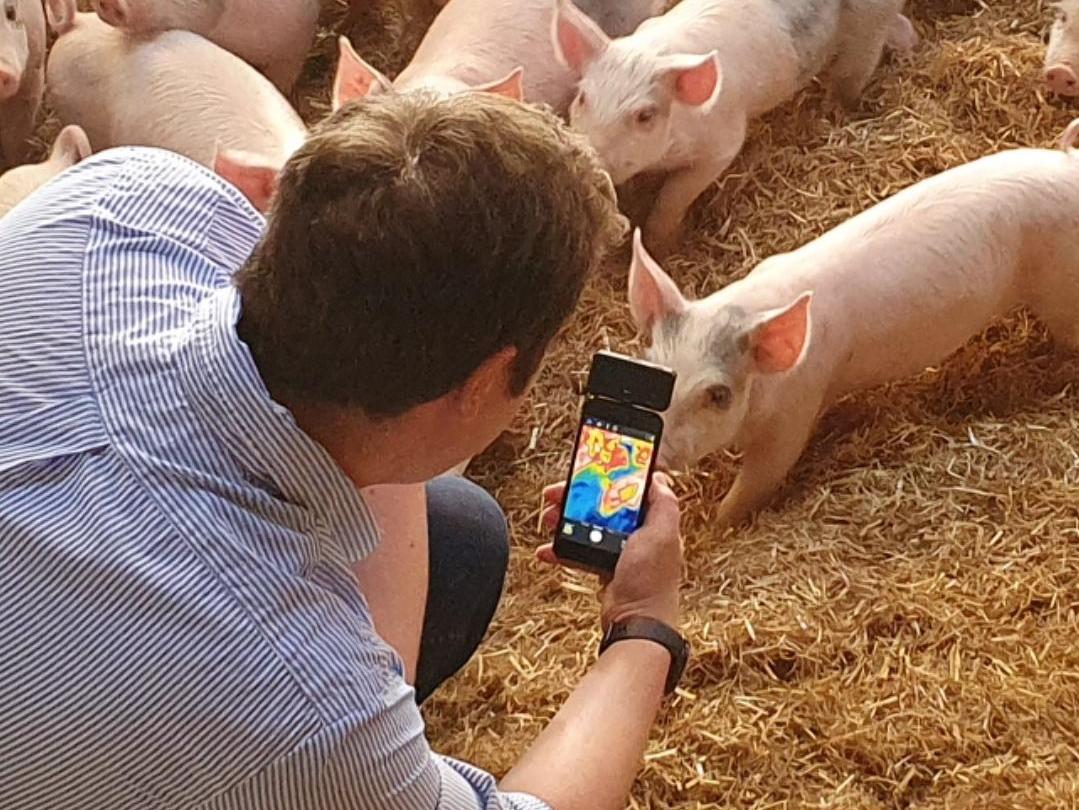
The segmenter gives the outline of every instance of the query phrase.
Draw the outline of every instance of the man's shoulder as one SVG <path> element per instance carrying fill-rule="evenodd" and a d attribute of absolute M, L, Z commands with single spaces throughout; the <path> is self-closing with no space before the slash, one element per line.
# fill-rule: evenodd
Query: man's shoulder
<path fill-rule="evenodd" d="M 105 229 L 133 230 L 158 235 L 189 246 L 216 248 L 215 241 L 239 244 L 239 249 L 228 256 L 227 243 L 221 257 L 211 257 L 234 267 L 245 260 L 252 244 L 261 233 L 264 221 L 239 190 L 203 166 L 175 153 L 155 148 L 130 147 L 106 151 L 85 161 L 70 173 L 71 184 L 89 180 L 103 190 L 94 208 L 94 223 Z"/>
<path fill-rule="evenodd" d="M 31 415 L 57 422 L 56 436 L 101 432 L 92 425 L 111 412 L 98 401 L 101 389 L 113 390 L 132 377 L 162 376 L 161 361 L 173 336 L 185 329 L 199 302 L 223 285 L 246 258 L 261 233 L 263 221 L 237 190 L 194 162 L 162 149 L 122 148 L 96 154 L 51 181 L 0 221 L 0 330 L 5 336 L 5 350 L 0 356 L 0 423 L 0 462 L 12 445 L 11 426 L 24 424 Z M 54 445 L 40 429 L 30 439 L 34 454 L 46 454 Z M 139 409 L 133 397 L 122 406 Z M 98 403 L 93 407 L 75 407 L 80 403 Z"/>

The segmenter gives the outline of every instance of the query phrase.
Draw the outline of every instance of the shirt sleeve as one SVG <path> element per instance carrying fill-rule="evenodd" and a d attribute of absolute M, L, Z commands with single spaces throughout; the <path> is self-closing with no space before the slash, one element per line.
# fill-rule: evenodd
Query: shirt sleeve
<path fill-rule="evenodd" d="M 401 723 L 403 713 L 389 713 L 369 718 L 352 717 L 318 731 L 250 777 L 201 805 L 199 810 L 395 810 L 553 810 L 546 802 L 527 794 L 501 792 L 493 775 L 460 761 L 432 753 L 424 736 L 413 733 L 409 723 Z"/>

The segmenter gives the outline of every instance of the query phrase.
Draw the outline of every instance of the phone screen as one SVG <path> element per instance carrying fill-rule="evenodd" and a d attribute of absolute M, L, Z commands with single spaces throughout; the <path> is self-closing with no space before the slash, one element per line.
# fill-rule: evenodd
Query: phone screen
<path fill-rule="evenodd" d="M 619 554 L 626 540 L 640 525 L 657 436 L 646 430 L 620 425 L 593 415 L 586 415 L 582 422 L 568 486 L 560 531 L 565 540 Z"/>

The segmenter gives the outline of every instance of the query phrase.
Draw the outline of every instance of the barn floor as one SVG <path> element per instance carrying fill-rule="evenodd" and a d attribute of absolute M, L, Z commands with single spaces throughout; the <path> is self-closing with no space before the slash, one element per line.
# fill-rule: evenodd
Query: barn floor
<path fill-rule="evenodd" d="M 1079 358 L 1057 349 L 1040 324 L 1022 313 L 992 326 L 939 368 L 905 382 L 849 398 L 827 415 L 783 495 L 747 529 L 721 534 L 711 520 L 737 461 L 718 457 L 677 481 L 683 499 L 686 546 L 685 618 L 695 655 L 681 689 L 656 728 L 631 805 L 636 808 L 1034 809 L 1079 807 Z M 688 241 L 666 266 L 689 291 L 702 295 L 748 272 L 760 258 L 795 247 L 916 180 L 996 150 L 1017 146 L 1050 146 L 1079 108 L 1045 98 L 1040 86 L 1041 38 L 1052 15 L 1045 0 L 911 0 L 908 11 L 924 41 L 912 57 L 885 61 L 858 115 L 839 112 L 820 89 L 812 89 L 754 126 L 748 148 L 724 180 L 698 205 Z M 585 577 L 540 566 L 533 560 L 540 487 L 565 475 L 583 380 L 592 351 L 608 346 L 631 354 L 638 349 L 625 302 L 627 250 L 592 280 L 575 318 L 557 344 L 528 408 L 512 431 L 472 465 L 470 474 L 496 494 L 511 515 L 516 543 L 504 601 L 484 651 L 425 710 L 434 747 L 502 774 L 554 713 L 594 657 L 598 636 L 593 584 Z M 432 12 L 426 0 L 384 0 L 365 10 L 353 37 L 360 52 L 391 73 L 403 66 Z M 321 35 L 300 89 L 302 111 L 310 121 L 324 113 L 337 43 L 329 26 Z M 341 19 L 342 8 L 327 8 L 326 23 Z"/>

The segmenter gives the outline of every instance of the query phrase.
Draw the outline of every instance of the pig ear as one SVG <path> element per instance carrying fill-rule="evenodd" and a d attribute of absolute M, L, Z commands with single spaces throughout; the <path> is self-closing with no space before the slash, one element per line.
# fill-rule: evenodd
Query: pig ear
<path fill-rule="evenodd" d="M 473 90 L 501 95 L 519 102 L 523 100 L 523 67 L 517 67 L 505 77 L 488 83 L 472 86 Z"/>
<path fill-rule="evenodd" d="M 678 55 L 669 57 L 664 60 L 662 70 L 672 85 L 674 98 L 684 104 L 698 107 L 711 104 L 717 98 L 722 85 L 722 73 L 719 60 L 718 51 L 714 51 L 703 55 Z"/>
<path fill-rule="evenodd" d="M 606 49 L 610 40 L 602 29 L 569 0 L 554 0 L 555 4 L 552 35 L 555 52 L 559 60 L 579 77 L 591 62 Z"/>
<path fill-rule="evenodd" d="M 633 244 L 633 256 L 629 272 L 628 293 L 631 313 L 640 332 L 647 334 L 661 321 L 671 315 L 683 312 L 688 304 L 676 285 L 644 247 L 640 229 L 634 231 Z"/>
<path fill-rule="evenodd" d="M 279 167 L 270 164 L 260 157 L 236 150 L 219 150 L 215 153 L 213 169 L 220 176 L 238 188 L 258 211 L 265 212 L 269 209 L 271 199 L 276 190 Z"/>
<path fill-rule="evenodd" d="M 47 0 L 45 9 L 47 22 L 54 34 L 59 35 L 66 33 L 73 25 L 77 11 L 76 3 L 71 0 Z"/>
<path fill-rule="evenodd" d="M 810 315 L 811 292 L 805 292 L 794 302 L 785 308 L 765 313 L 748 334 L 748 346 L 756 370 L 762 373 L 779 373 L 789 371 L 801 362 L 809 342 L 811 328 Z"/>
<path fill-rule="evenodd" d="M 74 165 L 89 156 L 92 152 L 88 137 L 82 128 L 77 125 L 70 125 L 61 130 L 54 143 L 49 157 L 54 160 L 61 158 L 69 165 Z"/>
<path fill-rule="evenodd" d="M 332 92 L 332 110 L 336 111 L 349 102 L 363 99 L 373 94 L 391 91 L 392 85 L 386 77 L 359 57 L 346 36 L 340 36 L 339 41 L 339 57 Z"/>

